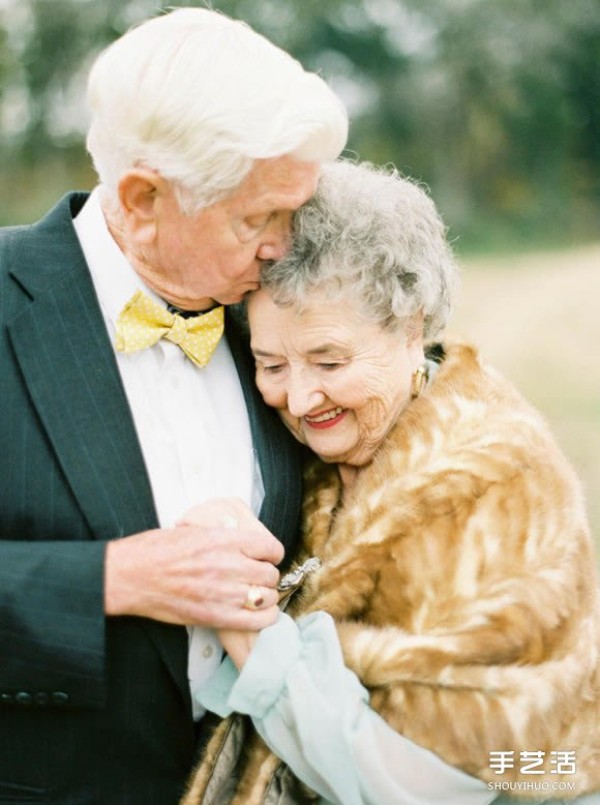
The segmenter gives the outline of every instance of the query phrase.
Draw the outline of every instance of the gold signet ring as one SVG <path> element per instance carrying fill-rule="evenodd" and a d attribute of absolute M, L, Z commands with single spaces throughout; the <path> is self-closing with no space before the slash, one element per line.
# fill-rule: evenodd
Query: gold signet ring
<path fill-rule="evenodd" d="M 248 609 L 253 610 L 259 609 L 264 602 L 264 595 L 261 587 L 254 585 L 250 585 L 247 593 L 246 600 L 243 606 Z"/>

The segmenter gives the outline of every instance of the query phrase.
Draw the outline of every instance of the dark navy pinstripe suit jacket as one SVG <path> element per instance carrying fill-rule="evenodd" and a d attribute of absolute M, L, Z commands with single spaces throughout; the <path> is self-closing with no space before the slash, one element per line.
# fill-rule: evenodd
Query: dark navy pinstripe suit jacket
<path fill-rule="evenodd" d="M 0 239 L 0 802 L 42 802 L 57 805 L 169 805 L 176 802 L 195 750 L 186 673 L 186 630 L 133 617 L 105 621 L 103 614 L 103 555 L 107 540 L 158 526 L 148 478 L 109 339 L 71 220 L 86 200 L 83 194 L 68 195 L 37 225 L 2 230 Z M 301 493 L 298 451 L 273 413 L 263 406 L 253 385 L 253 368 L 231 313 L 226 330 L 244 390 L 266 490 L 261 520 L 290 549 L 295 541 Z"/>

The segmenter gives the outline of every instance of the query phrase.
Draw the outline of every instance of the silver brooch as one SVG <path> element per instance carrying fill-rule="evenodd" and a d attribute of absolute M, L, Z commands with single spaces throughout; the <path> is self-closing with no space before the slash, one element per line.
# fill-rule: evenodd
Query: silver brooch
<path fill-rule="evenodd" d="M 299 586 L 307 575 L 320 568 L 321 562 L 319 558 L 315 557 L 311 557 L 298 567 L 284 575 L 281 579 L 278 587 L 278 591 L 283 592 L 289 590 L 290 588 Z"/>

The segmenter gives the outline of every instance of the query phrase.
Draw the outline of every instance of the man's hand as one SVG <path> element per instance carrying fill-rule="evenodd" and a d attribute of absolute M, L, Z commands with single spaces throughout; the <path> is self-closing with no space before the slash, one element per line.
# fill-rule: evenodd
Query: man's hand
<path fill-rule="evenodd" d="M 276 588 L 280 575 L 275 566 L 283 557 L 283 548 L 277 539 L 238 501 L 222 501 L 223 506 L 216 511 L 214 502 L 207 504 L 206 518 L 202 518 L 202 507 L 197 507 L 175 528 L 150 531 L 109 542 L 107 547 L 105 577 L 105 610 L 108 615 L 136 615 L 170 623 L 230 629 L 259 630 L 275 622 L 278 615 Z M 258 609 L 245 608 L 250 586 L 259 586 L 264 601 Z"/>

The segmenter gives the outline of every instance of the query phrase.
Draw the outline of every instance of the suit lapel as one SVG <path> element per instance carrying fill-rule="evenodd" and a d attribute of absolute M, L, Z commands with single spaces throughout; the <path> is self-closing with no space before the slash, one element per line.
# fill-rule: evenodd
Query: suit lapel
<path fill-rule="evenodd" d="M 22 247 L 20 266 L 13 274 L 28 296 L 20 313 L 8 324 L 9 336 L 34 405 L 65 475 L 94 536 L 100 539 L 110 539 L 157 527 L 158 523 L 151 488 L 128 403 L 87 266 L 72 225 L 68 201 L 64 201 L 33 230 L 31 241 Z M 186 681 L 186 630 L 151 621 L 142 621 L 187 701 L 189 694 Z M 71 197 L 71 204 L 80 206 L 84 199 Z"/>
<path fill-rule="evenodd" d="M 265 492 L 265 496 L 259 517 L 270 531 L 280 539 L 286 550 L 285 564 L 292 558 L 299 532 L 299 516 L 302 492 L 301 473 L 302 449 L 289 433 L 275 412 L 265 405 L 256 387 L 254 377 L 255 372 L 254 363 L 250 355 L 243 314 L 240 309 L 227 308 L 226 329 L 229 345 L 237 367 L 247 406 L 254 444 L 257 451 Z"/>
<path fill-rule="evenodd" d="M 22 271 L 16 271 L 17 278 L 26 288 L 32 300 L 9 325 L 9 334 L 30 395 L 64 472 L 94 535 L 98 538 L 108 539 L 157 526 L 157 521 L 149 482 L 127 401 L 89 273 L 71 223 L 67 220 L 63 231 L 56 233 L 56 227 L 40 227 L 41 233 L 22 252 L 22 266 L 29 270 L 37 263 L 36 283 Z"/>

